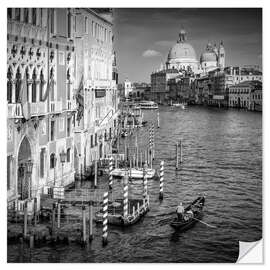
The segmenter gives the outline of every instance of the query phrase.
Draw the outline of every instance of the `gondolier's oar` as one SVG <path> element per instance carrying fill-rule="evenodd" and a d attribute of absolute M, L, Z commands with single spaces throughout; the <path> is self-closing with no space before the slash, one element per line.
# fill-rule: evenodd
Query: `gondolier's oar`
<path fill-rule="evenodd" d="M 203 224 L 204 224 L 209 227 L 214 228 L 218 228 L 216 226 L 210 225 L 200 220 L 193 217 L 192 216 L 193 219 L 202 223 Z"/>

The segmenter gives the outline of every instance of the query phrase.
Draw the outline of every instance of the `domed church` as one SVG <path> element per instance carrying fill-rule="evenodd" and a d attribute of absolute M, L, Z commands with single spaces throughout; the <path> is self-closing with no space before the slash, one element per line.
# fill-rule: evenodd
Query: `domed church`
<path fill-rule="evenodd" d="M 186 35 L 186 31 L 182 29 L 179 34 L 179 38 L 176 44 L 170 49 L 167 60 L 166 64 L 166 68 L 169 69 L 186 70 L 190 70 L 194 72 L 195 73 L 197 73 L 199 66 L 199 64 L 196 58 L 196 54 L 194 48 L 187 41 Z"/>
<path fill-rule="evenodd" d="M 217 68 L 219 68 L 223 69 L 225 66 L 225 51 L 222 40 L 221 42 L 218 49 L 216 46 L 216 43 L 213 47 L 211 44 L 212 43 L 208 43 L 205 50 L 201 55 L 200 60 L 200 64 L 202 69 L 204 73 L 206 73 Z"/>

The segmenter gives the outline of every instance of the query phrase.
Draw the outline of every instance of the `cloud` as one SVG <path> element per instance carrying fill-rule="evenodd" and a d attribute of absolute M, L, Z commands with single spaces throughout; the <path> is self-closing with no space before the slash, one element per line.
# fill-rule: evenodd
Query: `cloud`
<path fill-rule="evenodd" d="M 149 50 L 144 51 L 142 55 L 144 57 L 152 57 L 161 56 L 161 53 L 155 50 L 147 49 Z"/>

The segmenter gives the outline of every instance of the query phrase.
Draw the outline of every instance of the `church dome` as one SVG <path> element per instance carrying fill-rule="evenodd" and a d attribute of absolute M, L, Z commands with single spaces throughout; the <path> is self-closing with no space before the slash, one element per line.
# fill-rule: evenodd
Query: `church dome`
<path fill-rule="evenodd" d="M 177 59 L 196 59 L 196 55 L 195 51 L 191 45 L 187 43 L 176 43 L 170 50 L 168 56 L 168 60 Z"/>
<path fill-rule="evenodd" d="M 202 53 L 200 60 L 200 62 L 208 62 L 217 61 L 217 55 L 213 52 L 206 52 Z"/>
<path fill-rule="evenodd" d="M 217 61 L 217 55 L 215 51 L 216 48 L 214 47 L 209 43 L 208 43 L 205 50 L 201 55 L 200 60 L 201 64 L 203 62 L 210 62 Z"/>
<path fill-rule="evenodd" d="M 179 39 L 175 45 L 170 49 L 168 56 L 168 61 L 173 60 L 189 59 L 196 60 L 196 54 L 194 49 L 190 44 L 186 42 L 186 34 L 185 30 L 181 30 L 179 34 Z"/>

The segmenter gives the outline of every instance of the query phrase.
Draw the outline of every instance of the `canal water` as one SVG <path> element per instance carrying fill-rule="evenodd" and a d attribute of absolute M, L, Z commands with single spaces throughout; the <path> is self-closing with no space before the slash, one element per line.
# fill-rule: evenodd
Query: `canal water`
<path fill-rule="evenodd" d="M 178 108 L 160 107 L 160 128 L 155 130 L 155 154 L 154 167 L 158 170 L 161 159 L 165 162 L 164 185 L 164 200 L 159 202 L 159 180 L 148 180 L 148 190 L 150 197 L 150 210 L 144 218 L 137 224 L 128 228 L 122 228 L 109 226 L 108 245 L 102 248 L 102 227 L 94 227 L 94 240 L 88 247 L 84 248 L 74 244 L 67 246 L 45 247 L 30 249 L 26 248 L 22 249 L 19 245 L 8 245 L 8 262 L 187 262 L 234 262 L 238 259 L 239 247 L 239 241 L 256 241 L 262 238 L 262 114 L 254 112 L 200 107 L 188 107 L 185 111 Z M 210 227 L 198 222 L 193 228 L 183 233 L 178 233 L 168 224 L 175 214 L 175 208 L 180 201 L 186 205 L 197 197 L 199 193 L 206 193 L 206 200 L 203 221 L 217 228 Z M 175 169 L 175 142 L 181 139 L 183 146 L 183 162 L 177 172 Z M 144 150 L 148 140 L 148 127 L 137 130 L 140 148 Z M 134 180 L 130 187 L 130 196 L 142 196 L 142 183 Z M 145 120 L 152 121 L 156 124 L 156 111 L 144 111 Z M 121 188 L 120 180 L 114 180 L 114 190 Z M 113 197 L 121 196 L 119 189 Z M 99 183 L 104 186 L 108 184 Z"/>

